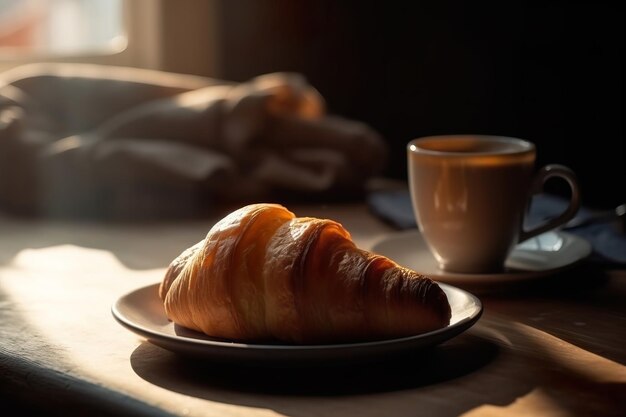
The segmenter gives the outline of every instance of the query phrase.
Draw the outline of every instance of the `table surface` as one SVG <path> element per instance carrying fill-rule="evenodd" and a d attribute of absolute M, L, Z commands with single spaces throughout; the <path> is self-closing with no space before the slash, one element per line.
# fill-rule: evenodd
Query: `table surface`
<path fill-rule="evenodd" d="M 184 249 L 202 239 L 217 218 L 157 223 L 109 224 L 18 219 L 0 215 L 0 399 L 29 411 L 55 415 L 291 416 L 296 417 L 331 416 L 614 416 L 626 414 L 626 271 L 605 270 L 588 262 L 524 288 L 516 288 L 505 292 L 477 294 L 484 305 L 484 315 L 470 330 L 436 347 L 385 361 L 353 365 L 330 364 L 308 368 L 271 368 L 216 364 L 183 357 L 154 345 L 114 321 L 110 307 L 122 295 L 137 288 L 160 281 L 169 262 Z M 344 224 L 360 247 L 368 249 L 395 230 L 372 216 L 363 204 L 290 206 L 297 215 L 332 218 Z"/>

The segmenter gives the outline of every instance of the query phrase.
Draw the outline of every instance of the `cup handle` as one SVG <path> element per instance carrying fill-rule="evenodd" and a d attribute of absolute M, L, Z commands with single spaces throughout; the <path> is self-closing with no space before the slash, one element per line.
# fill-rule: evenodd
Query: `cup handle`
<path fill-rule="evenodd" d="M 566 210 L 556 217 L 528 231 L 524 230 L 522 225 L 519 241 L 521 242 L 564 224 L 573 218 L 579 210 L 581 203 L 580 192 L 575 173 L 567 167 L 559 164 L 549 164 L 540 169 L 535 175 L 531 188 L 530 198 L 534 195 L 543 191 L 543 187 L 547 180 L 554 177 L 560 177 L 567 181 L 571 190 L 571 195 L 569 204 Z"/>

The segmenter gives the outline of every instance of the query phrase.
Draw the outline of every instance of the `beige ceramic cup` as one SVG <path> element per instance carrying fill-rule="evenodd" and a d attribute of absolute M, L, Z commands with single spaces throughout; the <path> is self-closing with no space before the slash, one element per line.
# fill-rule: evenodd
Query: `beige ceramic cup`
<path fill-rule="evenodd" d="M 447 135 L 425 137 L 412 140 L 407 146 L 409 184 L 414 212 L 420 232 L 442 270 L 461 273 L 490 273 L 502 271 L 507 257 L 517 243 L 557 227 L 574 217 L 580 206 L 580 194 L 575 175 L 569 168 L 554 164 L 548 165 L 535 172 L 536 148 L 531 142 L 516 138 L 482 135 Z M 541 191 L 545 182 L 551 177 L 560 177 L 567 181 L 571 189 L 570 205 L 562 214 L 530 230 L 523 230 L 523 220 L 532 195 Z"/>

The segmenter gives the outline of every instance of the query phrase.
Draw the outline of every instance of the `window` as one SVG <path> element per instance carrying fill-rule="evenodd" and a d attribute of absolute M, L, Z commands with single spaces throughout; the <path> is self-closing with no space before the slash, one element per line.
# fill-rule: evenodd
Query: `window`
<path fill-rule="evenodd" d="M 220 2 L 216 0 L 189 0 L 181 1 L 159 0 L 0 0 L 0 71 L 33 62 L 75 62 L 136 67 L 219 77 L 219 40 Z"/>
<path fill-rule="evenodd" d="M 122 0 L 0 0 L 0 57 L 5 60 L 27 58 L 47 58 L 61 56 L 92 55 L 118 53 L 126 47 L 127 39 L 124 30 Z"/>

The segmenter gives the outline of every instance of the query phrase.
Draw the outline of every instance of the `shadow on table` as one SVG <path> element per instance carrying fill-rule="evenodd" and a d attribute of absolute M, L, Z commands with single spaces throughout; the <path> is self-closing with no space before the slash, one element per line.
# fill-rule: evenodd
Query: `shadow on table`
<path fill-rule="evenodd" d="M 621 364 L 626 365 L 626 352 L 623 347 L 624 332 L 615 332 L 613 326 L 617 317 L 624 317 L 624 308 L 626 297 L 626 282 L 624 273 L 618 274 L 593 263 L 584 263 L 576 267 L 523 286 L 509 288 L 507 292 L 478 293 L 481 301 L 489 311 L 523 323 L 553 335 L 580 348 Z"/>
<path fill-rule="evenodd" d="M 267 396 L 284 396 L 286 410 L 275 410 L 290 415 L 305 415 L 314 414 L 315 404 L 310 401 L 311 397 L 337 397 L 351 395 L 380 393 L 426 387 L 463 377 L 479 369 L 487 366 L 501 354 L 497 343 L 473 334 L 465 334 L 436 347 L 395 356 L 387 360 L 363 363 L 284 366 L 279 367 L 262 364 L 244 365 L 217 363 L 183 357 L 146 342 L 137 347 L 130 357 L 132 368 L 140 377 L 153 384 L 183 394 L 213 401 L 247 406 L 277 408 L 276 400 L 268 400 Z M 306 408 L 312 412 L 294 413 L 287 403 L 299 402 L 302 396 L 309 398 Z M 515 393 L 507 402 L 521 393 Z"/>
<path fill-rule="evenodd" d="M 513 412 L 525 410 L 532 414 L 540 409 L 574 415 L 622 415 L 624 386 L 613 364 L 543 331 L 497 314 L 459 336 L 435 347 L 372 363 L 287 367 L 247 366 L 188 359 L 146 342 L 135 349 L 130 358 L 132 369 L 147 382 L 177 393 L 225 404 L 271 409 L 282 415 L 305 417 L 333 414 L 348 407 L 351 415 L 389 414 L 413 415 L 417 412 L 425 415 L 456 416 L 470 412 L 500 414 L 507 410 Z M 588 369 L 576 359 L 593 363 L 594 369 Z M 607 379 L 598 378 L 606 367 Z"/>

